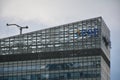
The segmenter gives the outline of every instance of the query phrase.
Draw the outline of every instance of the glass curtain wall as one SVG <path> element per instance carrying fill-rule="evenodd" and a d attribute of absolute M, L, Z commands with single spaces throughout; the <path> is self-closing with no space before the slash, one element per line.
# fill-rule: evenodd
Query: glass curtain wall
<path fill-rule="evenodd" d="M 61 80 L 66 80 L 71 79 L 69 80 L 78 79 L 88 79 L 88 80 L 92 79 L 96 79 L 100 78 L 100 74 L 101 64 L 100 66 L 101 61 L 101 57 L 99 56 L 91 56 L 89 57 L 84 57 L 68 58 L 51 59 L 45 60 L 36 60 L 22 61 L 16 62 L 18 61 L 12 62 L 10 62 L 0 63 L 0 80 L 59 80 L 63 79 Z"/>
<path fill-rule="evenodd" d="M 37 31 L 29 33 L 16 36 L 8 37 L 9 38 L 0 39 L 0 55 L 16 54 L 33 53 L 56 51 L 61 51 L 74 50 L 87 49 L 96 48 L 100 48 L 100 40 L 101 32 L 100 34 L 101 26 L 101 18 L 93 18 L 95 19 L 86 20 L 78 22 L 67 24 L 59 26 L 58 26 L 51 28 Z"/>

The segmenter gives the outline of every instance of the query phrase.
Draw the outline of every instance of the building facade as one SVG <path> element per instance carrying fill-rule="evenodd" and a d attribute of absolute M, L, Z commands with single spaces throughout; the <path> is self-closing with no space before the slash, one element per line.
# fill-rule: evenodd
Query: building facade
<path fill-rule="evenodd" d="M 23 34 L 0 39 L 0 80 L 110 80 L 110 46 L 111 48 L 110 41 L 110 32 L 108 28 L 102 18 L 103 17 L 98 17 L 94 18 L 81 21 L 71 23 L 58 26 L 42 30 L 32 32 Z"/>

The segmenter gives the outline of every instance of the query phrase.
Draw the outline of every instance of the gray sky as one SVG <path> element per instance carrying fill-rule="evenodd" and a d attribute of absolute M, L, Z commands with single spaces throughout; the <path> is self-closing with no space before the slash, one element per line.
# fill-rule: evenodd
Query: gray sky
<path fill-rule="evenodd" d="M 120 71 L 119 66 L 120 68 L 120 63 L 117 61 L 120 61 L 120 56 L 119 51 L 120 53 L 120 46 L 119 48 L 120 42 L 120 37 L 119 39 L 120 29 L 120 0 L 0 0 L 0 38 L 1 38 L 14 35 L 19 34 L 18 28 L 14 27 L 8 27 L 7 28 L 6 23 L 14 23 L 24 26 L 28 25 L 30 29 L 22 31 L 25 32 L 29 32 L 46 28 L 58 25 L 69 23 L 77 21 L 91 18 L 95 17 L 102 16 L 107 25 L 111 31 L 111 39 L 112 43 L 111 56 L 111 80 L 120 80 Z"/>

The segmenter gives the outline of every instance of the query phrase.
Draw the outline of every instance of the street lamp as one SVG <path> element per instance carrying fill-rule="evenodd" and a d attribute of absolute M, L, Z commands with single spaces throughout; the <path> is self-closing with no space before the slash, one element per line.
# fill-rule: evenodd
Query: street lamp
<path fill-rule="evenodd" d="M 22 33 L 22 29 L 27 29 L 29 27 L 27 26 L 23 27 L 16 24 L 5 24 L 8 26 L 17 26 L 20 30 L 20 36 Z"/>

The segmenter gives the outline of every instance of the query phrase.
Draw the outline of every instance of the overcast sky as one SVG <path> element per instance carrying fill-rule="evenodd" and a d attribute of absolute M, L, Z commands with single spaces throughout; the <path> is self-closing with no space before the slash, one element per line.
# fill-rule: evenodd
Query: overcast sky
<path fill-rule="evenodd" d="M 69 23 L 81 20 L 102 16 L 107 25 L 111 31 L 111 40 L 112 44 L 111 55 L 111 80 L 120 80 L 120 57 L 120 35 L 119 37 L 120 31 L 120 0 L 0 0 L 0 38 L 11 36 L 18 34 L 19 34 L 19 31 L 17 27 L 8 27 L 7 28 L 6 23 L 14 23 L 24 26 L 28 25 L 29 27 L 29 29 L 23 31 L 24 33 L 42 29 L 55 26 L 58 25 Z"/>

